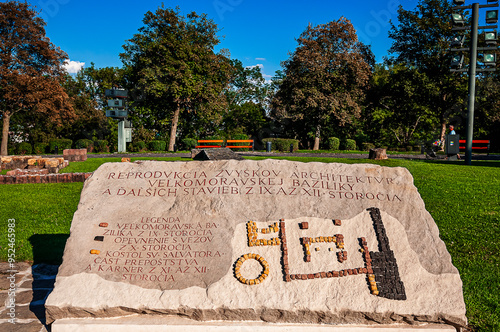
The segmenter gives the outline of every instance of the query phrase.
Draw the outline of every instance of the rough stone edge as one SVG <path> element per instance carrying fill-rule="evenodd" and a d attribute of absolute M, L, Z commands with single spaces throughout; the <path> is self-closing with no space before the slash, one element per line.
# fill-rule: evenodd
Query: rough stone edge
<path fill-rule="evenodd" d="M 0 184 L 17 184 L 40 183 L 64 183 L 83 182 L 94 173 L 62 173 L 60 174 L 48 174 L 26 175 L 13 175 L 15 176 L 0 175 Z"/>
<path fill-rule="evenodd" d="M 110 307 L 98 310 L 87 308 L 83 311 L 77 308 L 69 307 L 62 308 L 54 306 L 46 306 L 47 325 L 59 319 L 78 318 L 117 318 L 127 316 L 132 314 L 177 316 L 203 322 L 204 321 L 260 321 L 270 323 L 324 324 L 329 325 L 356 324 L 375 326 L 385 324 L 401 324 L 411 326 L 427 323 L 449 325 L 458 328 L 465 328 L 467 323 L 461 319 L 453 316 L 439 314 L 431 315 L 401 315 L 390 312 L 382 313 L 373 313 L 350 311 L 344 311 L 337 313 L 333 313 L 322 311 L 301 310 L 294 313 L 288 310 L 272 309 L 228 309 L 224 307 L 208 310 L 181 307 L 177 310 L 165 309 L 166 310 L 138 309 L 119 307 Z"/>

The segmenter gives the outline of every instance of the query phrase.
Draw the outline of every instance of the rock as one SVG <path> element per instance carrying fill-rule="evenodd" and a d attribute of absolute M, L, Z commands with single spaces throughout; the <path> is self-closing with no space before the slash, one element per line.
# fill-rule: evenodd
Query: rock
<path fill-rule="evenodd" d="M 375 149 L 370 149 L 369 152 L 369 159 L 380 160 L 388 159 L 386 152 L 386 149 L 381 148 L 377 148 Z"/>
<path fill-rule="evenodd" d="M 249 161 L 226 160 L 220 161 L 109 163 L 102 165 L 85 183 L 53 291 L 46 301 L 47 323 L 64 318 L 119 317 L 135 313 L 186 317 L 198 321 L 263 321 L 272 323 L 323 324 L 403 324 L 417 321 L 462 326 L 466 325 L 465 308 L 460 277 L 443 242 L 439 238 L 439 231 L 416 189 L 411 175 L 405 168 L 389 168 L 372 165 L 305 163 L 277 160 Z"/>
<path fill-rule="evenodd" d="M 211 149 L 202 149 L 196 152 L 192 152 L 192 156 L 194 153 L 194 157 L 191 157 L 195 160 L 228 160 L 232 159 L 237 160 L 244 160 L 244 158 L 236 153 L 232 150 L 228 148 L 213 148 Z"/>

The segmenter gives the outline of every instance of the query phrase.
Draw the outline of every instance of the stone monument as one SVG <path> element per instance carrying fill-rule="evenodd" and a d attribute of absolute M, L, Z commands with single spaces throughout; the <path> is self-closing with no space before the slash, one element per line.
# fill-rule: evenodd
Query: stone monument
<path fill-rule="evenodd" d="M 207 329 L 215 320 L 219 327 L 250 326 L 263 323 L 269 329 L 285 326 L 327 328 L 346 326 L 372 326 L 389 325 L 403 328 L 438 323 L 440 327 L 465 326 L 466 321 L 461 279 L 444 244 L 439 238 L 439 231 L 416 189 L 411 175 L 405 168 L 390 168 L 365 164 L 355 165 L 293 162 L 278 160 L 221 160 L 216 161 L 109 163 L 102 165 L 85 183 L 53 291 L 46 301 L 47 322 L 53 322 L 53 332 L 74 330 L 73 324 L 94 324 L 95 318 L 166 319 L 175 326 L 179 319 Z M 73 318 L 87 318 L 74 323 Z"/>

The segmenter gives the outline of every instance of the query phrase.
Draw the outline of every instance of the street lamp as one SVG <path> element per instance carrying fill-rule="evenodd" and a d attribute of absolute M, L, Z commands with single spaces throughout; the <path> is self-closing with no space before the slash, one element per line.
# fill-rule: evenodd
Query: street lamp
<path fill-rule="evenodd" d="M 479 16 L 479 8 L 490 8 L 499 7 L 498 0 L 487 0 L 487 2 L 492 4 L 481 5 L 474 3 L 470 6 L 462 6 L 465 0 L 453 0 L 454 4 L 461 5 L 452 9 L 457 10 L 472 9 L 471 26 L 464 26 L 466 21 L 462 13 L 452 13 L 453 30 L 471 30 L 470 47 L 464 48 L 461 46 L 454 48 L 457 44 L 452 42 L 451 52 L 457 52 L 470 51 L 470 61 L 468 71 L 469 77 L 468 118 L 465 161 L 467 165 L 471 165 L 472 153 L 473 127 L 475 99 L 475 94 L 476 72 L 495 71 L 497 68 L 493 68 L 496 64 L 496 53 L 483 53 L 482 63 L 483 67 L 477 69 L 477 55 L 478 51 L 497 51 L 497 31 L 485 31 L 485 43 L 490 46 L 478 48 L 478 29 L 497 29 L 497 25 L 478 26 Z M 468 70 L 462 67 L 463 56 L 459 55 L 452 58 L 451 67 L 450 71 L 459 72 L 464 72 Z M 486 24 L 494 24 L 498 22 L 498 10 L 486 10 Z"/>

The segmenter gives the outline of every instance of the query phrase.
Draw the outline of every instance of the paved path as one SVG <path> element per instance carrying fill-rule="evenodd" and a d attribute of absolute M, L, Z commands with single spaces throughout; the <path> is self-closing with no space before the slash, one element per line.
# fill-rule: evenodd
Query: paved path
<path fill-rule="evenodd" d="M 53 289 L 58 266 L 54 265 L 39 264 L 32 267 L 29 263 L 22 262 L 16 263 L 13 270 L 8 263 L 2 262 L 0 265 L 0 332 L 50 332 L 50 328 L 45 327 L 45 310 L 44 306 L 47 296 Z M 13 299 L 15 302 L 15 308 L 9 308 L 10 304 Z M 15 313 L 15 317 L 14 324 L 10 319 Z M 12 289 L 15 289 L 15 296 L 11 297 Z"/>
<path fill-rule="evenodd" d="M 363 159 L 368 159 L 368 154 L 340 153 L 279 153 L 273 152 L 269 153 L 265 152 L 253 152 L 250 151 L 246 152 L 237 152 L 243 156 L 266 157 L 308 157 L 331 158 Z M 191 153 L 172 153 L 166 152 L 164 153 L 130 153 L 122 154 L 118 153 L 102 154 L 88 154 L 86 158 L 121 158 L 125 157 L 129 158 L 144 157 L 150 158 L 173 157 L 191 159 Z M 389 159 L 425 160 L 430 158 L 425 154 L 388 154 Z M 500 155 L 472 154 L 472 160 L 500 160 Z M 42 157 L 63 157 L 63 155 L 48 155 Z M 445 159 L 445 155 L 438 155 L 438 159 Z M 464 159 L 465 155 L 461 155 L 462 159 Z"/>

